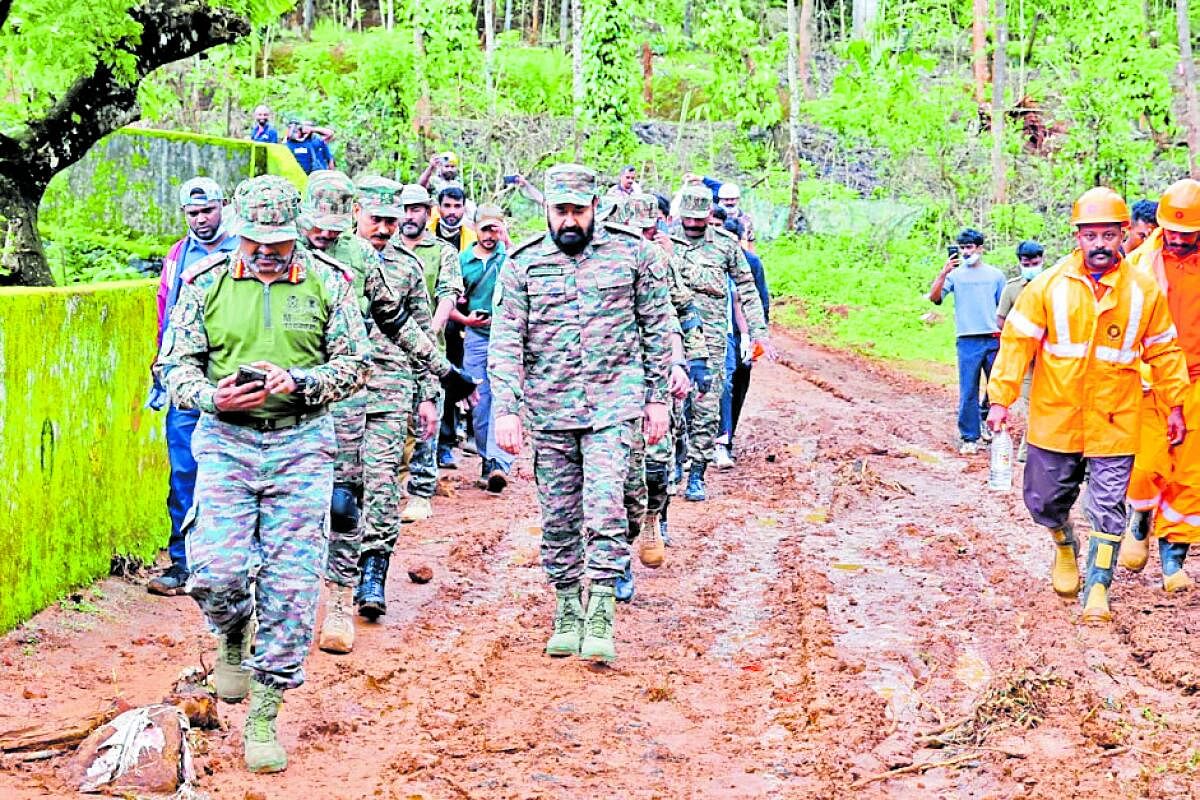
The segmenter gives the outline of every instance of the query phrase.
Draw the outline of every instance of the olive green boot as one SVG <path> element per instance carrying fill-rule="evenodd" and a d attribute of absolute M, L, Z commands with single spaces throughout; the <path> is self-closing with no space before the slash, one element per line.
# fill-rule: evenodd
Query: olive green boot
<path fill-rule="evenodd" d="M 615 611 L 615 600 L 614 587 L 610 586 L 592 584 L 589 590 L 589 598 L 584 629 L 584 636 L 580 649 L 580 657 L 587 660 L 606 662 L 615 661 L 616 655 L 613 634 Z"/>
<path fill-rule="evenodd" d="M 584 625 L 584 616 L 579 585 L 568 588 L 560 588 L 556 590 L 557 601 L 553 633 L 546 646 L 545 652 L 554 658 L 579 654 Z"/>
<path fill-rule="evenodd" d="M 240 633 L 235 633 L 219 635 L 216 661 L 212 674 L 213 687 L 218 698 L 227 703 L 240 703 L 250 690 L 251 672 L 243 666 L 243 662 L 250 658 L 254 631 L 253 624 L 247 624 Z"/>
<path fill-rule="evenodd" d="M 276 735 L 276 719 L 283 702 L 282 690 L 256 681 L 251 681 L 250 694 L 250 705 L 243 732 L 244 760 L 247 770 L 256 773 L 282 772 L 287 766 L 287 755 Z"/>

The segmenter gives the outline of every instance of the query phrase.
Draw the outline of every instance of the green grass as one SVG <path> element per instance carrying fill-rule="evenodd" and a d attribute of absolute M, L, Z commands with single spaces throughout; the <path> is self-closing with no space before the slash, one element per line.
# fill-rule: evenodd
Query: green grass
<path fill-rule="evenodd" d="M 952 300 L 937 308 L 924 296 L 940 264 L 939 252 L 924 241 L 913 238 L 871 241 L 869 237 L 815 234 L 782 237 L 759 246 L 773 295 L 773 319 L 778 323 L 804 330 L 813 340 L 895 363 L 916 375 L 943 380 L 948 376 L 947 368 L 955 363 L 955 354 Z"/>

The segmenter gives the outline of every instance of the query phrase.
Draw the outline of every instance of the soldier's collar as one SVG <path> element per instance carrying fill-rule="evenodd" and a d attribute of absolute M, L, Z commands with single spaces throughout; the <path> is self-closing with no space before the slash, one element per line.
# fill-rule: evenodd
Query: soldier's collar
<path fill-rule="evenodd" d="M 293 252 L 293 257 L 288 270 L 283 277 L 288 283 L 297 284 L 303 281 L 307 275 L 308 255 L 304 248 L 297 244 Z M 230 260 L 228 269 L 232 278 L 236 280 L 258 279 L 257 275 L 245 264 L 239 252 Z"/>

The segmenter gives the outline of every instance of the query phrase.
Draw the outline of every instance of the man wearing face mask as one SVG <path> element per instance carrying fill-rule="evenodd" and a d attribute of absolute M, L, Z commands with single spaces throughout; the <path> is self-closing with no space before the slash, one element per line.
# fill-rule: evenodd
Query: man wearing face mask
<path fill-rule="evenodd" d="M 1186 433 L 1182 408 L 1188 389 L 1187 366 L 1166 299 L 1152 276 L 1131 267 L 1122 256 L 1121 245 L 1130 214 L 1122 198 L 1110 189 L 1099 187 L 1085 192 L 1073 206 L 1071 222 L 1076 228 L 1077 249 L 1028 285 L 1007 317 L 988 389 L 991 405 L 987 421 L 994 431 L 1003 429 L 1027 368 L 1036 355 L 1030 402 L 1028 459 L 1024 472 L 1024 501 L 1034 521 L 1049 529 L 1053 541 L 1052 586 L 1058 595 L 1070 599 L 1079 594 L 1081 579 L 1076 559 L 1079 545 L 1068 517 L 1085 479 L 1088 485 L 1084 507 L 1091 528 L 1081 602 L 1084 623 L 1103 623 L 1112 620 L 1108 594 L 1126 520 L 1126 496 L 1138 443 L 1142 396 L 1141 363 L 1146 365 L 1167 413 L 1163 434 L 1171 445 L 1182 444 Z"/>
<path fill-rule="evenodd" d="M 189 229 L 188 235 L 173 245 L 164 260 L 157 297 L 158 317 L 157 340 L 160 344 L 172 310 L 178 298 L 183 274 L 196 262 L 218 252 L 233 252 L 238 246 L 237 237 L 230 235 L 224 220 L 226 201 L 221 187 L 210 178 L 196 177 L 185 182 L 179 189 L 180 205 Z M 155 377 L 147 405 L 155 411 L 167 407 L 166 432 L 170 471 L 167 505 L 171 523 L 168 553 L 171 560 L 170 567 L 147 583 L 149 593 L 167 596 L 182 594 L 188 573 L 185 540 L 184 520 L 193 503 L 196 467 L 191 447 L 192 436 L 199 418 L 199 411 L 181 409 L 169 404 L 165 390 Z"/>
<path fill-rule="evenodd" d="M 1020 243 L 1017 249 L 1017 255 L 1020 268 L 1020 275 L 1008 281 L 1001 297 L 997 310 L 997 325 L 1002 331 L 1007 316 L 1011 311 L 1022 290 L 1044 270 L 1044 248 L 1037 241 L 1027 240 Z M 1029 394 L 1032 380 L 1032 366 L 1027 372 L 1022 385 L 1021 400 L 1026 412 L 1028 411 Z M 1017 462 L 1024 463 L 1027 458 L 1027 431 L 1022 437 L 1017 453 Z"/>
<path fill-rule="evenodd" d="M 984 236 L 978 230 L 964 229 L 957 238 L 957 244 L 930 288 L 929 298 L 936 305 L 940 305 L 947 294 L 955 293 L 955 317 L 959 388 L 958 423 L 961 454 L 970 455 L 977 453 L 986 401 L 980 399 L 980 375 L 989 376 L 998 350 L 1000 329 L 996 325 L 998 304 L 1005 288 L 1005 276 L 1001 271 L 983 262 Z"/>
<path fill-rule="evenodd" d="M 1190 589 L 1194 583 L 1182 568 L 1191 544 L 1200 541 L 1200 435 L 1188 435 L 1180 446 L 1168 447 L 1164 432 L 1169 420 L 1169 400 L 1151 378 L 1143 402 L 1141 435 L 1127 498 L 1132 510 L 1122 543 L 1119 563 L 1132 571 L 1140 571 L 1147 562 L 1151 530 L 1157 539 L 1165 591 L 1172 592 Z M 1200 182 L 1184 178 L 1168 188 L 1157 205 L 1158 227 L 1129 259 L 1133 268 L 1153 277 L 1166 296 L 1188 367 L 1190 386 L 1184 402 L 1184 418 L 1189 421 L 1200 420 L 1200 309 L 1196 308 L 1200 293 Z"/>
<path fill-rule="evenodd" d="M 521 409 L 531 428 L 535 475 L 543 523 L 542 562 L 557 595 L 554 631 L 545 648 L 549 656 L 574 656 L 606 662 L 615 659 L 614 628 L 615 605 L 614 586 L 629 564 L 628 522 L 623 491 L 639 427 L 651 446 L 664 436 L 668 427 L 669 314 L 669 271 L 662 251 L 628 229 L 615 225 L 596 228 L 597 181 L 595 172 L 579 164 L 559 164 L 546 171 L 547 232 L 519 246 L 500 270 L 488 358 L 497 446 L 517 456 L 524 437 Z M 586 609 L 582 602 L 580 581 L 591 578 Z"/>
<path fill-rule="evenodd" d="M 359 390 L 370 371 L 371 351 L 361 314 L 351 295 L 350 276 L 335 261 L 296 246 L 300 197 L 292 185 L 278 176 L 262 176 L 241 183 L 234 197 L 238 251 L 212 255 L 187 269 L 154 369 L 177 406 L 202 411 L 193 442 L 198 464 L 194 528 L 186 539 L 191 572 L 186 586 L 220 639 L 212 678 L 218 697 L 227 702 L 251 701 L 242 734 L 245 766 L 252 772 L 279 772 L 287 767 L 287 755 L 275 732 L 284 692 L 305 682 L 303 665 L 312 641 L 326 545 L 326 523 L 334 478 L 335 432 L 327 407 Z"/>

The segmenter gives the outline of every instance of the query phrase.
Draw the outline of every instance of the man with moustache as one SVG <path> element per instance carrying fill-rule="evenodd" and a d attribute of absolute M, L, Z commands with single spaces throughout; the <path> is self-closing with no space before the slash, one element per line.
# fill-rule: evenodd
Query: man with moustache
<path fill-rule="evenodd" d="M 339 265 L 319 254 L 296 247 L 300 197 L 291 184 L 275 175 L 243 181 L 234 195 L 238 251 L 215 254 L 188 268 L 154 369 L 177 407 L 202 411 L 193 442 L 198 464 L 194 528 L 186 539 L 191 573 L 186 590 L 196 599 L 220 641 L 213 676 L 217 696 L 229 703 L 251 696 L 243 736 L 245 766 L 254 773 L 285 770 L 288 758 L 275 733 L 283 692 L 304 683 L 303 663 L 312 639 L 326 547 L 326 520 L 333 483 L 336 442 L 328 405 L 352 395 L 363 383 L 370 368 L 370 347 L 361 315 L 352 298 L 350 278 Z"/>
<path fill-rule="evenodd" d="M 620 226 L 596 228 L 597 184 L 595 172 L 577 164 L 558 164 L 547 171 L 545 191 L 548 232 L 517 247 L 501 271 L 489 350 L 488 373 L 492 384 L 497 445 L 516 456 L 524 436 L 522 409 L 531 430 L 535 475 L 543 521 L 542 562 L 557 595 L 554 631 L 545 649 L 550 656 L 578 655 L 587 660 L 610 661 L 616 657 L 613 633 L 615 610 L 614 585 L 629 563 L 628 524 L 623 498 L 630 457 L 639 433 L 652 445 L 667 433 L 669 345 L 668 267 L 661 251 Z M 580 581 L 591 578 L 586 611 L 582 601 Z"/>
<path fill-rule="evenodd" d="M 216 252 L 233 252 L 238 246 L 237 237 L 230 234 L 224 220 L 227 202 L 222 188 L 210 178 L 196 177 L 184 182 L 179 191 L 180 206 L 188 227 L 188 235 L 174 244 L 164 260 L 157 296 L 158 318 L 157 340 L 160 345 L 171 311 L 178 299 L 183 275 L 192 265 Z M 193 504 L 196 468 L 191 446 L 192 436 L 200 415 L 198 410 L 184 410 L 169 404 L 164 388 L 154 379 L 147 406 L 155 410 L 167 408 L 165 426 L 170 470 L 167 504 L 171 525 L 168 549 L 171 564 L 164 572 L 148 581 L 147 590 L 153 594 L 170 596 L 182 594 L 188 573 L 184 521 Z"/>
<path fill-rule="evenodd" d="M 1171 445 L 1181 444 L 1186 434 L 1182 407 L 1188 387 L 1186 363 L 1166 299 L 1152 276 L 1131 267 L 1121 254 L 1121 243 L 1131 215 L 1123 199 L 1109 188 L 1099 187 L 1085 192 L 1072 207 L 1071 223 L 1076 229 L 1077 250 L 1027 285 L 1006 319 L 988 389 L 991 405 L 987 422 L 997 432 L 1007 422 L 1009 407 L 1018 399 L 1026 370 L 1036 355 L 1030 399 L 1027 463 L 1024 472 L 1024 501 L 1035 522 L 1049 528 L 1055 548 L 1051 574 L 1053 588 L 1061 597 L 1074 598 L 1081 588 L 1077 560 L 1078 544 L 1068 516 L 1086 478 L 1088 486 L 1084 508 L 1091 526 L 1082 596 L 1084 623 L 1105 623 L 1112 619 L 1108 594 L 1126 520 L 1126 494 L 1137 449 L 1142 398 L 1140 364 L 1145 364 L 1168 412 L 1164 433 Z"/>
<path fill-rule="evenodd" d="M 1168 447 L 1164 433 L 1170 419 L 1170 402 L 1159 386 L 1151 381 L 1143 398 L 1141 435 L 1128 494 L 1131 513 L 1122 544 L 1120 564 L 1133 571 L 1141 571 L 1148 559 L 1148 542 L 1151 531 L 1157 539 L 1165 592 L 1187 591 L 1194 584 L 1183 568 L 1191 544 L 1200 541 L 1200 436 L 1189 435 L 1180 446 Z M 1185 178 L 1168 187 L 1156 206 L 1158 227 L 1130 258 L 1132 267 L 1152 277 L 1165 295 L 1188 367 L 1190 385 L 1184 400 L 1184 418 L 1189 421 L 1200 420 L 1200 271 L 1200 182 Z"/>

